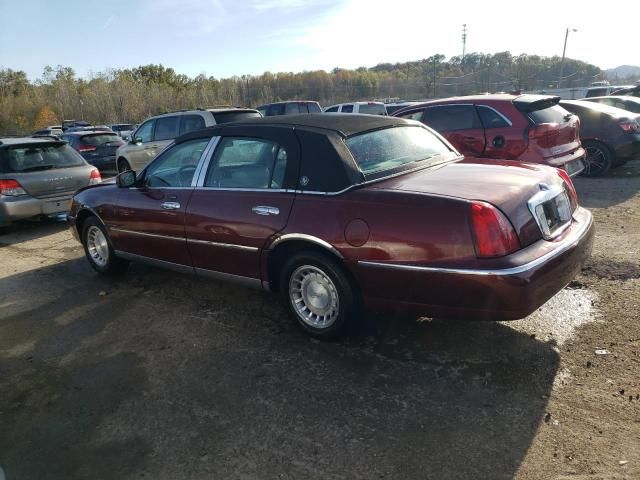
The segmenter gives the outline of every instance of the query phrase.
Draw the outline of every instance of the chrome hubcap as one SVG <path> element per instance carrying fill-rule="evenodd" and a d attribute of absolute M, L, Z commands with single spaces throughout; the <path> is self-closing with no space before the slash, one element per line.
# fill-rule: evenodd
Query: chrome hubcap
<path fill-rule="evenodd" d="M 94 226 L 90 226 L 87 232 L 87 249 L 92 260 L 97 266 L 103 267 L 107 264 L 109 256 L 109 246 L 106 237 L 100 228 Z"/>
<path fill-rule="evenodd" d="M 586 147 L 586 159 L 585 172 L 586 174 L 593 173 L 597 173 L 601 171 L 605 167 L 606 163 L 606 153 L 601 149 L 597 147 Z"/>
<path fill-rule="evenodd" d="M 339 311 L 339 299 L 336 287 L 331 279 L 320 269 L 309 265 L 305 265 L 296 269 L 290 277 L 289 286 L 289 297 L 295 312 L 304 323 L 314 328 L 328 328 L 336 321 Z"/>

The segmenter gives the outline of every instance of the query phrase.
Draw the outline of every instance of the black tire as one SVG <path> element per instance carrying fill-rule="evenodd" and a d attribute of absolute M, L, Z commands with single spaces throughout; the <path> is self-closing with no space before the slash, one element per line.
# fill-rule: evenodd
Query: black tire
<path fill-rule="evenodd" d="M 129 163 L 126 159 L 122 157 L 118 159 L 117 164 L 117 169 L 118 173 L 121 173 L 125 171 L 131 170 L 131 167 Z"/>
<path fill-rule="evenodd" d="M 597 177 L 602 176 L 608 172 L 612 166 L 613 156 L 611 150 L 603 143 L 596 141 L 586 141 L 582 143 L 586 151 L 585 162 L 585 168 L 582 173 L 582 175 L 590 177 Z"/>
<path fill-rule="evenodd" d="M 93 269 L 99 273 L 109 275 L 122 273 L 127 269 L 129 262 L 116 256 L 104 226 L 96 217 L 92 216 L 85 220 L 82 229 L 82 243 L 84 247 L 86 257 Z M 105 241 L 100 242 L 101 238 Z M 103 237 L 100 237 L 100 231 Z"/>
<path fill-rule="evenodd" d="M 296 254 L 287 260 L 281 271 L 280 280 L 280 291 L 291 315 L 298 325 L 308 334 L 318 339 L 329 340 L 337 337 L 343 332 L 345 325 L 357 315 L 358 311 L 356 296 L 352 285 L 340 264 L 329 256 L 313 251 L 303 251 Z M 317 311 L 328 311 L 327 315 L 319 315 Z M 301 309 L 306 309 L 307 315 L 300 313 Z M 333 303 L 334 294 L 337 300 L 337 304 Z M 307 303 L 316 300 L 318 304 Z M 318 288 L 315 292 L 309 293 L 314 288 Z M 295 285 L 300 285 L 299 291 Z"/>

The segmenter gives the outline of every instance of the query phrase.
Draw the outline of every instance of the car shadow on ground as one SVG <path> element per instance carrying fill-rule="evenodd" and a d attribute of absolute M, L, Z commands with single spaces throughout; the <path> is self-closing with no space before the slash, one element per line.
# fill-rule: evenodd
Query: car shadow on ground
<path fill-rule="evenodd" d="M 25 242 L 64 231 L 69 227 L 66 221 L 66 214 L 57 218 L 49 218 L 41 220 L 23 220 L 15 222 L 10 225 L 0 229 L 0 248 Z"/>
<path fill-rule="evenodd" d="M 632 160 L 623 165 L 610 171 L 605 177 L 599 178 L 575 177 L 573 181 L 578 194 L 579 202 L 583 207 L 590 208 L 605 208 L 619 204 L 624 202 L 636 195 L 640 189 L 640 160 Z"/>
<path fill-rule="evenodd" d="M 93 273 L 82 258 L 0 279 L 0 384 L 3 433 L 0 439 L 0 464 L 9 478 L 204 478 L 361 478 L 506 479 L 514 476 L 539 428 L 545 428 L 546 405 L 560 361 L 555 347 L 510 328 L 507 324 L 433 321 L 418 322 L 403 316 L 375 317 L 375 331 L 352 335 L 336 342 L 321 342 L 308 338 L 293 325 L 274 295 L 134 264 L 120 279 L 106 279 Z"/>

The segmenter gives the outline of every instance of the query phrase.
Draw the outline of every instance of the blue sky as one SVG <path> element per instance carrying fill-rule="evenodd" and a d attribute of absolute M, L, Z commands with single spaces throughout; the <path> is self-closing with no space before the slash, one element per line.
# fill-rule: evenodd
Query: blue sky
<path fill-rule="evenodd" d="M 581 1 L 567 0 L 540 8 L 531 3 L 531 12 L 525 9 L 527 1 L 514 8 L 514 2 L 506 0 L 458 0 L 454 2 L 430 2 L 425 0 L 137 0 L 0 0 L 0 67 L 26 71 L 31 79 L 39 78 L 45 65 L 69 65 L 83 78 L 107 69 L 160 63 L 192 77 L 201 73 L 218 77 L 273 72 L 356 67 L 425 58 L 435 53 L 444 53 L 447 57 L 461 53 L 460 26 L 467 22 L 469 31 L 467 51 L 527 53 L 560 56 L 566 27 L 578 28 L 569 37 L 567 56 L 591 62 L 603 68 L 626 64 L 640 64 L 640 55 L 635 47 L 637 40 L 636 15 L 614 14 L 607 20 Z"/>

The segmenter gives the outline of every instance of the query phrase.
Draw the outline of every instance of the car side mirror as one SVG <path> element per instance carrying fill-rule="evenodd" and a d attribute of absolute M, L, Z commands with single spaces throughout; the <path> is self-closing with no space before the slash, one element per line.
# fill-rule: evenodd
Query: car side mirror
<path fill-rule="evenodd" d="M 118 187 L 123 188 L 129 188 L 135 185 L 137 179 L 135 171 L 131 170 L 126 171 L 121 173 L 117 175 L 116 179 L 116 183 Z"/>
<path fill-rule="evenodd" d="M 132 145 L 133 144 L 139 145 L 143 143 L 143 139 L 140 137 L 134 137 L 131 141 Z"/>

